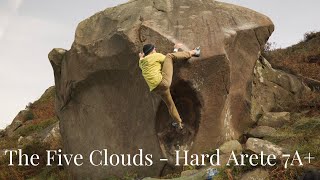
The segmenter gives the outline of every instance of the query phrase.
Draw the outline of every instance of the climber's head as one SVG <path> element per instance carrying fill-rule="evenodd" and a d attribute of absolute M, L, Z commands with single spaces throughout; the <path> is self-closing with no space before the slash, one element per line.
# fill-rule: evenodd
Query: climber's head
<path fill-rule="evenodd" d="M 143 46 L 143 50 L 144 56 L 147 56 L 148 55 L 156 52 L 155 47 L 153 44 L 147 44 Z"/>

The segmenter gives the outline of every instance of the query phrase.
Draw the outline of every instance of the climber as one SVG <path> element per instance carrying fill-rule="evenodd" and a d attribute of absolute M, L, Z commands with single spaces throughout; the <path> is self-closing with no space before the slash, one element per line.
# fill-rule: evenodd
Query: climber
<path fill-rule="evenodd" d="M 181 129 L 183 128 L 183 124 L 175 105 L 170 92 L 170 88 L 172 80 L 173 72 L 173 62 L 177 60 L 189 60 L 192 56 L 196 57 L 200 57 L 200 47 L 195 48 L 194 50 L 188 51 L 178 52 L 178 50 L 184 45 L 180 44 L 176 44 L 174 47 L 174 53 L 170 53 L 165 56 L 165 55 L 156 52 L 156 47 L 152 44 L 147 44 L 143 46 L 143 52 L 139 53 L 140 60 L 139 61 L 139 66 L 142 71 L 142 74 L 145 80 L 148 85 L 151 92 L 158 94 L 165 103 L 171 116 L 175 121 L 171 124 L 180 128 Z"/>

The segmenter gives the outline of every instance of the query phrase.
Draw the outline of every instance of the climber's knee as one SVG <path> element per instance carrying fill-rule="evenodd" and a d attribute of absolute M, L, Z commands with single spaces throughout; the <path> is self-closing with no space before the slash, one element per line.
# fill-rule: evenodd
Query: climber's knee
<path fill-rule="evenodd" d="M 172 53 L 168 53 L 166 56 L 166 58 L 174 59 L 173 58 L 175 57 Z"/>
<path fill-rule="evenodd" d="M 165 95 L 170 88 L 170 84 L 168 82 L 164 77 L 161 82 L 159 84 L 153 91 L 160 95 Z"/>
<path fill-rule="evenodd" d="M 167 80 L 163 79 L 163 83 L 162 84 L 164 91 L 170 91 L 170 89 L 171 83 Z"/>

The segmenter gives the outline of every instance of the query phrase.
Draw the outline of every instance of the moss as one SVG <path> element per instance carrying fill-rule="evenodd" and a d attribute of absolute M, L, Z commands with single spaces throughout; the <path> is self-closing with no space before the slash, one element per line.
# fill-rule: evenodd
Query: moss
<path fill-rule="evenodd" d="M 37 166 L 8 166 L 9 160 L 9 155 L 3 156 L 5 157 L 0 158 L 0 179 L 35 179 L 33 180 L 51 179 L 55 180 L 56 179 L 69 179 L 66 171 L 65 170 L 58 167 L 55 164 L 51 167 L 44 166 L 46 165 L 46 150 L 49 149 L 49 144 L 43 143 L 39 141 L 35 140 L 21 148 L 23 153 L 29 155 L 29 157 L 33 154 L 38 154 L 40 158 L 39 161 L 39 165 Z M 18 156 L 13 156 L 13 162 L 18 162 Z"/>
<path fill-rule="evenodd" d="M 111 176 L 104 179 L 105 180 L 118 180 L 119 178 L 115 176 Z"/>
<path fill-rule="evenodd" d="M 21 119 L 23 122 L 26 121 L 23 125 L 14 132 L 14 136 L 10 137 L 6 136 L 0 139 L 0 149 L 16 149 L 18 145 L 18 138 L 21 136 L 27 136 L 31 135 L 35 133 L 41 133 L 45 129 L 58 121 L 55 115 L 53 106 L 54 102 L 55 94 L 55 88 L 54 86 L 47 89 L 46 91 L 38 100 L 33 103 L 29 103 L 28 105 L 21 115 Z M 35 167 L 31 166 L 27 167 L 8 166 L 9 158 L 8 160 L 8 155 L 0 158 L 0 179 L 15 179 L 19 180 L 31 178 L 32 179 L 70 179 L 67 175 L 65 170 L 62 169 L 55 166 L 51 167 L 46 167 L 45 165 L 46 149 L 50 149 L 50 144 L 46 144 L 42 143 L 36 138 L 36 139 L 22 147 L 23 153 L 32 154 L 39 154 L 41 162 L 39 166 Z M 34 121 L 27 121 L 32 120 Z"/>
<path fill-rule="evenodd" d="M 312 156 L 316 157 L 320 157 L 320 149 L 319 151 L 320 143 L 320 117 L 308 117 L 303 114 L 291 114 L 291 123 L 288 124 L 278 129 L 274 136 L 266 137 L 264 139 L 272 142 L 282 147 L 292 155 L 298 150 L 300 157 L 306 157 L 310 152 Z M 314 166 L 319 167 L 320 163 L 320 159 L 316 159 L 310 164 L 304 164 L 302 167 L 298 166 L 289 166 L 286 170 L 281 163 L 277 161 L 277 166 L 273 167 L 264 167 L 269 173 L 271 179 L 295 179 L 301 175 L 305 169 L 310 166 Z M 251 171 L 258 167 L 246 166 L 236 166 L 232 165 L 230 166 L 225 166 L 218 168 L 219 174 L 213 178 L 216 179 L 222 180 L 229 179 L 229 177 L 236 179 L 240 178 L 245 172 Z M 245 164 L 249 164 L 249 162 L 245 162 Z"/>
<path fill-rule="evenodd" d="M 127 172 L 125 173 L 124 173 L 122 177 L 112 176 L 110 176 L 103 179 L 105 180 L 132 180 L 141 179 L 143 178 L 139 177 L 137 173 L 133 172 Z"/>
<path fill-rule="evenodd" d="M 298 114 L 300 115 L 295 115 L 293 119 L 291 119 L 292 123 L 277 130 L 277 134 L 272 137 L 266 137 L 266 140 L 268 140 L 279 145 L 285 149 L 291 154 L 294 154 L 297 150 L 301 158 L 302 157 L 308 156 L 309 152 L 313 157 L 320 157 L 320 149 L 319 151 L 320 143 L 320 117 L 307 117 L 302 114 Z M 310 164 L 306 164 L 302 167 L 292 168 L 287 170 L 283 170 L 283 173 L 296 174 L 301 174 L 302 170 L 310 165 L 315 165 L 320 164 L 320 160 L 316 159 Z"/>
<path fill-rule="evenodd" d="M 169 179 L 178 178 L 180 177 L 180 173 L 171 173 L 173 174 L 169 174 L 161 178 L 165 179 Z"/>
<path fill-rule="evenodd" d="M 260 166 L 253 167 L 255 166 L 251 166 L 248 158 L 245 158 L 244 161 L 245 166 L 242 166 L 236 165 L 233 163 L 230 164 L 230 166 L 224 166 L 217 168 L 218 172 L 218 174 L 213 178 L 216 180 L 223 180 L 232 178 L 235 179 L 240 179 L 240 177 L 245 173 L 254 170 L 254 169 L 259 167 Z M 238 162 L 240 162 L 242 157 L 238 156 L 237 157 Z M 258 164 L 260 160 L 256 160 L 252 162 L 254 162 Z M 245 152 L 249 154 L 251 153 L 247 152 Z"/>
<path fill-rule="evenodd" d="M 25 136 L 23 137 L 30 135 L 35 132 L 39 132 L 53 124 L 57 122 L 59 120 L 55 117 L 54 117 L 42 121 L 36 124 L 30 124 L 23 126 L 17 130 L 17 135 L 21 136 Z"/>
<path fill-rule="evenodd" d="M 310 117 L 312 118 L 306 117 L 301 117 L 298 121 L 294 123 L 292 129 L 297 132 L 301 132 L 309 134 L 311 133 L 315 133 L 320 130 L 320 117 Z"/>
<path fill-rule="evenodd" d="M 27 179 L 28 180 L 41 180 L 45 179 L 50 180 L 62 180 L 60 179 L 66 180 L 70 180 L 72 179 L 70 175 L 69 175 L 65 169 L 57 167 L 46 167 L 42 169 L 42 170 L 39 174 L 34 177 Z"/>
<path fill-rule="evenodd" d="M 15 148 L 17 145 L 18 137 L 12 137 L 12 138 L 7 136 L 6 137 L 0 138 L 0 149 L 8 149 Z"/>
<path fill-rule="evenodd" d="M 32 111 L 33 110 L 26 110 L 25 114 L 24 112 L 24 118 L 23 116 L 24 121 L 33 120 L 34 119 L 34 115 Z"/>
<path fill-rule="evenodd" d="M 123 176 L 122 180 L 131 180 L 138 179 L 138 174 L 136 173 L 128 173 L 128 172 Z"/>

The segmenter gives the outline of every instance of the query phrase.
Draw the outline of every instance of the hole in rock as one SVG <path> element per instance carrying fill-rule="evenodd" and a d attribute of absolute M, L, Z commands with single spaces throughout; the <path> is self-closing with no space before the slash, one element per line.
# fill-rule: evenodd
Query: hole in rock
<path fill-rule="evenodd" d="M 199 125 L 200 114 L 201 104 L 197 94 L 188 82 L 184 81 L 179 81 L 173 85 L 171 89 L 171 93 L 181 118 L 182 118 L 185 127 L 181 130 L 172 126 L 172 122 L 174 122 L 170 115 L 164 102 L 162 100 L 159 106 L 156 117 L 156 130 L 162 152 L 168 160 L 169 164 L 175 163 L 175 156 L 176 150 L 189 150 L 198 131 Z"/>

